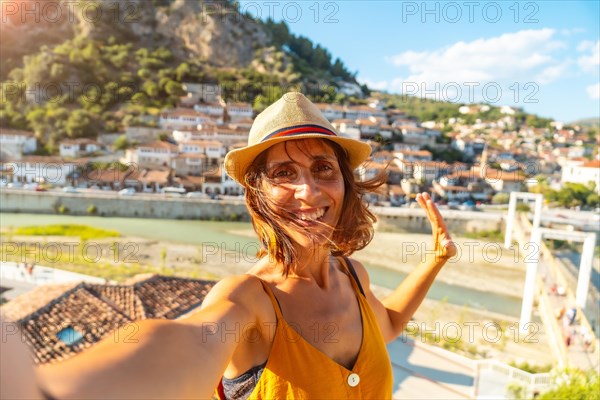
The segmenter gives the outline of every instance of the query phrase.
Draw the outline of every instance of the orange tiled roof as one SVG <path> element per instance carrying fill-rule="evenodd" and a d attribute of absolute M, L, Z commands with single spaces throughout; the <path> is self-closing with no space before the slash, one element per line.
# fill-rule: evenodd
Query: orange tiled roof
<path fill-rule="evenodd" d="M 27 136 L 32 137 L 34 136 L 34 132 L 27 131 L 14 129 L 11 129 L 0 127 L 0 135 L 22 136 Z"/>
<path fill-rule="evenodd" d="M 3 310 L 14 308 L 19 305 L 26 305 L 30 302 L 38 306 L 34 311 L 15 320 L 20 326 L 26 343 L 32 348 L 35 362 L 39 364 L 55 362 L 69 358 L 91 346 L 117 329 L 138 320 L 151 318 L 174 319 L 188 312 L 201 304 L 204 298 L 215 282 L 193 279 L 160 276 L 156 275 L 130 285 L 104 285 L 81 283 L 71 288 L 59 287 L 52 298 L 45 296 L 43 305 L 36 299 L 37 291 L 26 293 L 3 306 Z M 83 335 L 73 343 L 66 343 L 58 337 L 58 333 L 70 327 Z M 12 315 L 16 315 L 13 309 Z"/>

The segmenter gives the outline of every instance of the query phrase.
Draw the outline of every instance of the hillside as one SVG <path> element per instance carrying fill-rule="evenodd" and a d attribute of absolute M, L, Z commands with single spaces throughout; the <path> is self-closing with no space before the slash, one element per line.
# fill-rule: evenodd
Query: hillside
<path fill-rule="evenodd" d="M 600 118 L 596 117 L 592 118 L 590 118 L 574 121 L 569 124 L 570 125 L 579 125 L 584 127 L 595 128 L 600 128 Z"/>
<path fill-rule="evenodd" d="M 129 125 L 145 123 L 140 116 L 148 114 L 155 115 L 163 109 L 175 106 L 183 93 L 181 82 L 219 83 L 225 100 L 250 102 L 258 111 L 280 96 L 285 88 L 296 87 L 311 94 L 312 99 L 323 101 L 341 100 L 338 96 L 336 86 L 345 82 L 356 85 L 356 81 L 340 60 L 333 61 L 326 50 L 307 39 L 293 35 L 284 23 L 258 21 L 239 13 L 237 3 L 175 0 L 121 0 L 105 3 L 87 0 L 70 4 L 62 3 L 62 18 L 49 22 L 48 18 L 23 22 L 19 15 L 13 15 L 2 27 L 0 74 L 2 81 L 0 107 L 0 126 L 32 130 L 50 153 L 61 138 L 92 137 L 104 132 L 119 132 Z M 212 11 L 216 3 L 220 7 L 219 12 Z"/>
<path fill-rule="evenodd" d="M 101 133 L 122 132 L 127 126 L 148 124 L 146 115 L 156 116 L 161 110 L 176 106 L 184 92 L 181 83 L 218 83 L 226 102 L 250 102 L 258 113 L 290 88 L 300 89 L 316 102 L 361 103 L 364 96 L 370 94 L 382 100 L 388 108 L 397 108 L 420 121 L 447 122 L 449 118 L 459 117 L 468 125 L 480 120 L 494 120 L 501 117 L 499 107 L 492 106 L 484 113 L 462 115 L 457 111 L 462 104 L 425 100 L 415 97 L 373 92 L 357 83 L 355 75 L 338 59 L 332 60 L 331 52 L 307 38 L 295 35 L 285 22 L 261 21 L 240 13 L 237 3 L 229 1 L 143 0 L 116 0 L 109 2 L 83 0 L 72 3 L 62 1 L 61 18 L 24 19 L 19 14 L 7 15 L 7 22 L 0 25 L 2 40 L 0 44 L 0 126 L 33 131 L 43 145 L 42 154 L 55 152 L 57 142 L 64 138 L 95 137 Z M 515 122 L 535 127 L 547 127 L 552 121 L 518 111 Z M 344 94 L 343 88 L 349 86 L 358 90 L 356 97 Z"/>

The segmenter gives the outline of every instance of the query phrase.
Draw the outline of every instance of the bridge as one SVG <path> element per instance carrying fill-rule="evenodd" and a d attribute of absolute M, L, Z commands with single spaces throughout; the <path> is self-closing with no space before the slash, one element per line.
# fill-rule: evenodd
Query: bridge
<path fill-rule="evenodd" d="M 534 217 L 532 224 L 525 214 L 521 214 L 514 220 L 509 220 L 516 215 L 509 210 L 507 224 L 505 246 L 510 246 L 513 231 L 519 246 L 527 251 L 528 257 L 527 267 L 528 271 L 526 279 L 521 317 L 521 328 L 529 322 L 535 299 L 537 303 L 537 309 L 547 331 L 558 367 L 575 367 L 585 370 L 594 369 L 600 372 L 599 359 L 600 361 L 599 342 L 592 325 L 583 312 L 586 304 L 593 258 L 593 251 L 596 240 L 596 234 L 563 230 L 540 228 L 540 224 L 544 223 L 544 217 L 541 213 Z M 576 291 L 575 293 L 567 277 L 569 273 L 542 240 L 545 237 L 584 242 L 584 247 Z M 566 310 L 574 310 L 576 318 L 566 318 Z M 511 198 L 531 194 L 512 193 Z M 538 212 L 542 211 L 540 206 Z"/>

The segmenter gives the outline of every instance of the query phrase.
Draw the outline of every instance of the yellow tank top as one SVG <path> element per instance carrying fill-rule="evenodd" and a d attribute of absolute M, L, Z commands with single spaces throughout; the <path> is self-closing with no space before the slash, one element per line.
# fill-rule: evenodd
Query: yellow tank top
<path fill-rule="evenodd" d="M 277 318 L 277 325 L 270 354 L 265 369 L 248 399 L 391 399 L 393 381 L 391 364 L 384 340 L 375 316 L 365 297 L 360 291 L 355 280 L 351 277 L 352 286 L 358 298 L 363 328 L 363 339 L 356 362 L 351 370 L 337 363 L 308 342 L 285 322 L 278 303 L 269 285 L 261 281 L 272 302 Z M 217 390 L 219 398 L 224 399 L 221 384 Z M 348 270 L 345 260 L 339 259 L 343 266 Z"/>

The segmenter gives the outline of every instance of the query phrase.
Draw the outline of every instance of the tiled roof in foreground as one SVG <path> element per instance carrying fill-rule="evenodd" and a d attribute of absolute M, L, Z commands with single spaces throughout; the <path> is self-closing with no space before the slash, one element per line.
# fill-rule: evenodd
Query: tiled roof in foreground
<path fill-rule="evenodd" d="M 210 281 L 155 275 L 129 285 L 104 285 L 84 283 L 68 287 L 62 286 L 62 291 L 54 291 L 55 297 L 46 301 L 41 305 L 35 293 L 27 293 L 3 306 L 3 314 L 16 316 L 28 302 L 37 305 L 26 309 L 31 312 L 15 319 L 22 329 L 24 340 L 32 349 L 35 363 L 40 364 L 55 362 L 66 359 L 82 351 L 120 328 L 139 320 L 148 319 L 175 319 L 199 306 L 208 292 L 216 282 Z M 136 332 L 133 325 L 130 332 Z M 16 306 L 19 310 L 10 310 Z"/>

